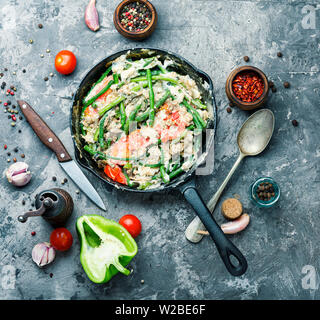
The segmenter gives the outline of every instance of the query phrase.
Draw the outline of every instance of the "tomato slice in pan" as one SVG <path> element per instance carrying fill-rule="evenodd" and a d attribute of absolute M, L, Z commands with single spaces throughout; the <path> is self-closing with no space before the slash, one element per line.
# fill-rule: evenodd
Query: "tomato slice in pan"
<path fill-rule="evenodd" d="M 106 165 L 104 169 L 105 174 L 111 179 L 114 181 L 127 185 L 127 181 L 126 178 L 121 169 L 118 165 L 114 165 L 113 167 L 109 165 Z"/>

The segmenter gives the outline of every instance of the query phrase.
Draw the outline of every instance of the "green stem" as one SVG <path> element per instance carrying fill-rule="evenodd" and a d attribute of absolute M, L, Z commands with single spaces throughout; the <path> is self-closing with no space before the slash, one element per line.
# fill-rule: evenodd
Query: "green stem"
<path fill-rule="evenodd" d="M 125 97 L 119 96 L 121 97 L 119 97 L 99 111 L 99 115 L 102 116 L 103 114 L 111 109 L 117 105 L 121 102 L 125 100 Z"/>
<path fill-rule="evenodd" d="M 195 100 L 191 100 L 191 103 L 201 109 L 207 109 L 207 106 L 203 104 L 202 103 L 200 99 L 193 99 Z"/>
<path fill-rule="evenodd" d="M 87 107 L 93 103 L 95 101 L 102 95 L 107 91 L 111 88 L 110 87 L 115 83 L 113 82 L 115 81 L 111 80 L 104 89 L 103 89 L 97 94 L 86 102 L 84 104 L 85 109 Z"/>
<path fill-rule="evenodd" d="M 150 109 L 149 118 L 149 123 L 151 127 L 153 126 L 154 122 L 155 114 L 154 97 L 154 93 L 152 83 L 152 77 L 150 69 L 147 69 L 147 78 L 149 90 Z"/>

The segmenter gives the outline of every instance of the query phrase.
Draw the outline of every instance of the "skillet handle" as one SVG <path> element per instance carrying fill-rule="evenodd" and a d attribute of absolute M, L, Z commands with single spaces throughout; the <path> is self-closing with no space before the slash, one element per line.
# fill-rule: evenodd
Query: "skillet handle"
<path fill-rule="evenodd" d="M 219 253 L 228 271 L 234 276 L 240 276 L 246 272 L 247 268 L 247 262 L 245 258 L 239 250 L 225 235 L 213 218 L 210 212 L 204 203 L 198 192 L 195 187 L 194 182 L 186 186 L 181 190 L 184 196 L 189 203 L 193 208 L 208 231 L 210 235 L 215 243 Z M 230 258 L 232 255 L 238 262 L 237 266 L 233 264 Z"/>

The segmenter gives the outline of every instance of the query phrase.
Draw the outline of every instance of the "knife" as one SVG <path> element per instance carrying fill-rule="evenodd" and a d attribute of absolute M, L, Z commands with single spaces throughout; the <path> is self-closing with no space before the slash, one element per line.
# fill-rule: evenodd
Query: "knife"
<path fill-rule="evenodd" d="M 96 205 L 105 211 L 107 210 L 101 198 L 89 181 L 71 157 L 64 146 L 60 140 L 47 125 L 43 120 L 33 109 L 28 103 L 22 100 L 17 100 L 18 104 L 22 112 L 36 134 L 45 145 L 53 151 L 54 151 L 58 159 L 59 163 L 64 170 L 70 177 L 74 182 Z"/>

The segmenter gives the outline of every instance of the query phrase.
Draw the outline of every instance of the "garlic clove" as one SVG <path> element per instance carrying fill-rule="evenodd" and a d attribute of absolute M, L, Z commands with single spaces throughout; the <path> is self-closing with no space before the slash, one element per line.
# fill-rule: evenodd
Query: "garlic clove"
<path fill-rule="evenodd" d="M 9 182 L 10 183 L 14 185 L 20 187 L 26 185 L 31 179 L 31 172 L 28 170 L 29 166 L 24 162 L 16 162 L 9 167 L 6 172 L 6 176 Z"/>
<path fill-rule="evenodd" d="M 55 258 L 55 250 L 51 245 L 51 244 L 47 242 L 36 244 L 32 251 L 32 258 L 35 263 L 40 267 L 42 267 L 46 265 L 52 263 Z"/>
<path fill-rule="evenodd" d="M 93 30 L 91 31 L 95 31 L 99 30 L 100 26 L 99 25 L 99 17 L 95 4 L 96 4 L 96 0 L 90 0 L 90 1 L 86 8 L 85 13 L 85 21 L 89 29 Z"/>

